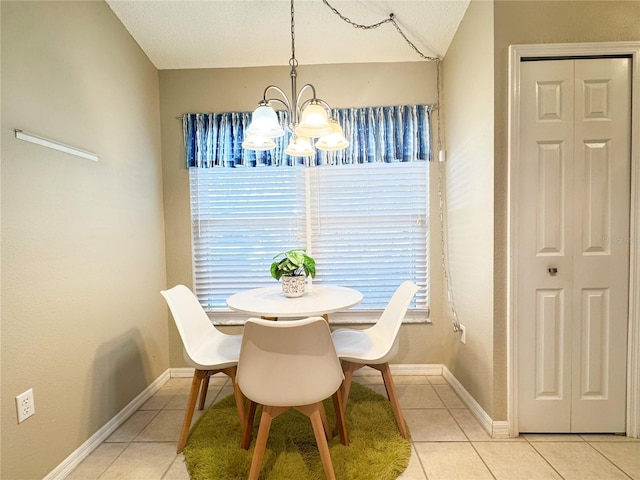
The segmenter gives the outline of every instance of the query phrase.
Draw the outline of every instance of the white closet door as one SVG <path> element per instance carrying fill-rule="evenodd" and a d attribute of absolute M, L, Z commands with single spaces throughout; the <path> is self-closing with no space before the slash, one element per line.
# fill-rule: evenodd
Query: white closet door
<path fill-rule="evenodd" d="M 630 179 L 630 75 L 628 59 L 523 61 L 521 72 L 520 161 L 518 247 L 518 423 L 520 432 L 617 432 L 625 430 L 626 360 L 628 308 Z"/>

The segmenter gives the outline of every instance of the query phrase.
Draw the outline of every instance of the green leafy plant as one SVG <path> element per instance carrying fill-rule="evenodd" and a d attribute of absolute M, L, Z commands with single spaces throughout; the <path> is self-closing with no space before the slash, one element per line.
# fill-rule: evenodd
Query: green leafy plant
<path fill-rule="evenodd" d="M 316 269 L 315 260 L 306 253 L 306 249 L 296 248 L 278 254 L 273 257 L 273 261 L 270 268 L 270 273 L 274 279 L 279 280 L 283 276 L 292 276 L 299 275 L 310 276 L 315 279 Z"/>

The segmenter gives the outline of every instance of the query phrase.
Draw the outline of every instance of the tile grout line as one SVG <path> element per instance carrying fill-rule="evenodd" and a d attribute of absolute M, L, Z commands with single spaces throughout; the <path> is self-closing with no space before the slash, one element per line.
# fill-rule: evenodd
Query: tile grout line
<path fill-rule="evenodd" d="M 466 441 L 453 441 L 462 444 L 469 443 L 493 479 L 498 478 L 487 464 L 470 437 L 463 427 L 462 420 L 453 415 L 452 411 L 469 410 L 467 406 L 457 407 L 449 406 L 439 391 L 434 385 L 450 385 L 446 382 L 434 384 L 429 380 L 428 375 L 419 375 L 426 378 L 426 383 L 415 384 L 411 383 L 404 384 L 409 388 L 418 385 L 429 385 L 444 407 L 427 407 L 426 410 L 440 410 L 445 409 L 456 425 L 462 432 Z M 141 430 L 128 441 L 118 442 L 109 442 L 105 439 L 102 444 L 114 444 L 119 443 L 125 446 L 110 463 L 97 474 L 96 479 L 105 478 L 110 468 L 121 458 L 123 453 L 135 443 L 154 443 L 159 444 L 176 443 L 172 441 L 157 441 L 141 442 L 135 441 L 144 430 L 162 411 L 177 410 L 167 408 L 176 397 L 183 395 L 183 388 L 179 388 L 160 409 L 155 409 L 152 417 Z M 625 443 L 623 442 L 613 442 L 605 439 L 590 441 L 586 437 L 579 435 L 583 442 L 587 443 L 591 449 L 596 451 L 600 457 L 604 457 L 605 461 L 623 474 L 625 478 L 631 479 L 635 478 L 621 466 L 624 462 L 619 465 L 594 446 L 598 443 Z M 536 455 L 542 459 L 560 479 L 566 479 L 553 465 L 536 446 L 539 442 L 524 435 L 520 435 L 529 447 L 533 449 Z M 425 480 L 429 480 L 425 463 L 418 453 L 416 445 L 424 442 L 415 442 L 412 437 L 411 442 L 412 455 L 415 455 L 422 475 Z M 218 390 L 205 411 L 222 398 L 222 390 L 230 385 L 230 380 L 226 379 L 222 384 L 212 384 Z M 177 461 L 184 461 L 184 455 L 174 453 L 173 457 L 168 466 L 159 478 L 164 479 L 175 466 Z M 492 440 L 490 436 L 488 440 L 476 440 L 482 442 Z M 551 440 L 556 442 L 565 443 L 558 440 Z M 410 409 L 402 408 L 403 412 Z M 140 407 L 137 411 L 141 411 Z"/>
<path fill-rule="evenodd" d="M 443 399 L 441 398 L 446 407 L 449 414 L 453 419 L 467 439 L 467 443 L 469 444 L 483 464 L 494 480 L 498 479 L 485 460 L 477 449 L 473 442 L 469 437 L 469 436 L 456 417 L 451 413 L 451 409 L 447 406 Z M 439 395 L 436 389 L 436 393 L 439 397 Z"/>
<path fill-rule="evenodd" d="M 476 448 L 473 441 L 469 437 L 463 427 L 455 416 L 450 412 L 453 408 L 448 406 L 443 397 L 439 394 L 438 390 L 434 388 L 435 393 L 440 399 L 449 413 L 465 436 L 472 447 L 483 463 L 494 478 L 495 479 L 495 475 L 480 453 Z M 610 458 L 593 446 L 591 442 L 581 435 L 580 436 L 583 441 L 589 445 L 589 447 L 595 451 L 609 463 L 612 465 L 624 475 L 631 480 L 633 479 L 623 468 L 614 462 Z M 546 464 L 561 478 L 565 478 L 550 462 L 538 449 L 536 449 L 532 442 L 525 436 L 524 439 L 527 443 L 539 457 L 543 459 Z M 608 442 L 612 444 L 616 442 Z"/>
<path fill-rule="evenodd" d="M 493 479 L 496 480 L 497 478 L 494 473 L 477 450 L 475 446 L 463 427 L 455 416 L 450 411 L 454 409 L 461 410 L 469 410 L 466 406 L 454 408 L 449 406 L 443 397 L 438 393 L 438 389 L 434 388 L 434 385 L 446 385 L 450 387 L 449 382 L 434 384 L 427 377 L 428 385 L 432 387 L 433 391 L 441 402 L 444 407 L 438 407 L 428 408 L 426 409 L 442 410 L 446 410 L 466 439 L 464 442 L 458 442 L 454 441 L 449 443 L 467 443 L 474 451 Z M 427 472 L 423 464 L 421 457 L 417 454 L 417 450 L 415 448 L 415 443 L 412 439 L 412 444 L 417 457 L 426 479 L 429 480 Z M 435 442 L 438 443 L 448 443 L 446 442 Z"/>
<path fill-rule="evenodd" d="M 134 443 L 142 443 L 140 442 L 136 442 L 136 440 L 145 429 L 151 424 L 154 419 L 156 419 L 162 410 L 163 409 L 159 409 L 154 411 L 156 412 L 153 416 L 145 425 L 145 426 L 141 428 L 139 432 L 129 441 L 129 444 Z M 142 410 L 137 410 L 140 411 Z"/>
<path fill-rule="evenodd" d="M 107 444 L 116 444 L 118 443 L 125 444 L 124 448 L 113 459 L 100 473 L 96 478 L 96 480 L 100 480 L 106 473 L 117 461 L 123 454 L 131 445 L 146 426 L 148 426 L 151 421 L 156 418 L 160 411 L 161 410 L 155 410 L 156 413 L 151 418 L 145 425 L 131 440 L 124 442 L 109 442 L 108 439 L 109 437 L 102 442 L 100 446 Z M 134 414 L 138 412 L 143 411 L 139 407 Z"/>
<path fill-rule="evenodd" d="M 169 464 L 167 468 L 161 476 L 159 480 L 164 480 L 166 476 L 171 470 L 175 463 L 179 458 L 184 464 L 184 457 L 182 453 L 175 453 L 173 460 Z M 225 381 L 214 398 L 214 403 L 215 400 L 226 383 Z M 170 400 L 163 406 L 162 410 L 165 410 L 167 406 L 172 401 Z M 177 390 L 179 391 L 172 397 L 172 399 L 180 395 L 181 390 Z M 177 442 L 166 442 L 169 443 L 173 443 L 177 446 Z M 184 466 L 186 470 L 186 463 Z M 154 442 L 157 443 L 159 442 Z"/>
<path fill-rule="evenodd" d="M 544 461 L 553 471 L 557 473 L 557 474 L 561 479 L 565 479 L 565 478 L 554 466 L 535 446 L 525 435 L 524 439 L 530 447 L 534 450 L 536 454 L 540 456 Z"/>
<path fill-rule="evenodd" d="M 630 479 L 633 480 L 633 478 L 624 471 L 620 466 L 615 463 L 591 444 L 592 443 L 588 441 L 587 442 L 585 438 L 585 442 L 589 445 L 589 447 L 602 457 L 608 462 Z"/>
<path fill-rule="evenodd" d="M 534 449 L 537 454 L 541 456 L 550 467 L 563 479 L 565 478 L 541 452 L 536 448 L 535 443 L 578 443 L 576 444 L 586 443 L 593 450 L 602 457 L 610 464 L 618 470 L 624 475 L 631 480 L 634 480 L 634 477 L 632 477 L 620 466 L 601 452 L 591 444 L 592 442 L 588 441 L 583 435 L 575 434 L 583 440 L 580 442 L 565 442 L 557 441 L 537 442 L 530 440 L 525 436 L 524 438 L 527 443 Z M 617 442 L 610 442 L 604 441 L 601 443 L 619 443 Z"/>
<path fill-rule="evenodd" d="M 174 459 L 170 462 L 168 466 L 162 475 L 161 474 L 160 480 L 161 480 L 165 479 L 166 475 L 170 472 L 175 463 L 180 456 L 182 454 L 175 454 Z M 186 469 L 186 464 L 185 467 Z"/>
<path fill-rule="evenodd" d="M 430 480 L 425 467 L 423 463 L 422 459 L 418 453 L 416 446 L 416 442 L 413 439 L 411 436 L 411 447 L 413 454 L 415 454 L 417 460 L 425 480 Z M 427 375 L 424 376 L 428 385 L 432 386 L 432 385 Z M 403 418 L 406 424 L 406 419 L 404 419 L 404 408 L 400 408 L 403 410 Z M 408 469 L 408 464 L 407 467 Z"/>
<path fill-rule="evenodd" d="M 103 470 L 96 478 L 96 480 L 101 480 L 99 479 L 105 475 L 105 474 L 115 463 L 127 449 L 129 447 L 130 443 L 130 441 L 120 452 Z M 101 445 L 105 445 L 104 441 Z"/>
<path fill-rule="evenodd" d="M 123 451 L 123 452 L 133 443 L 170 443 L 177 444 L 172 441 L 163 442 L 159 441 L 154 441 L 146 442 L 140 441 L 136 442 L 136 440 L 141 434 L 148 425 L 163 411 L 168 410 L 166 411 L 173 410 L 166 407 L 170 405 L 172 400 L 177 397 L 181 395 L 182 389 L 176 389 L 176 393 L 172 395 L 170 399 L 159 409 L 156 412 L 156 413 L 145 426 L 134 437 L 128 445 Z M 160 477 L 160 480 L 163 480 L 166 476 L 171 470 L 174 464 L 181 454 L 175 453 L 174 457 Z"/>

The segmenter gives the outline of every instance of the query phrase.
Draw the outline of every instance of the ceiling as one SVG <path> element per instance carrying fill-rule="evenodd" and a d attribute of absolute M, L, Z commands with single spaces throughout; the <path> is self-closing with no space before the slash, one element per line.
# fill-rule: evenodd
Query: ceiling
<path fill-rule="evenodd" d="M 288 65 L 291 54 L 290 2 L 286 0 L 106 0 L 109 6 L 158 69 L 220 68 Z M 400 34 L 391 22 L 374 29 L 355 28 L 344 21 L 321 0 L 298 0 L 295 4 L 295 55 L 300 65 L 339 63 L 398 62 L 423 61 L 423 59 Z M 328 0 L 330 4 L 344 16 L 361 25 L 368 25 L 387 19 L 392 12 L 398 26 L 422 54 L 428 57 L 444 57 L 468 5 L 470 0 L 415 0 L 411 1 L 389 0 L 374 1 L 356 0 Z"/>

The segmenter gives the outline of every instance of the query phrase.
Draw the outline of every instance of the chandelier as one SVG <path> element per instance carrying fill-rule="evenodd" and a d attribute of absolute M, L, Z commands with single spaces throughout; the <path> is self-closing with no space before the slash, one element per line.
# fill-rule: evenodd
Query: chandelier
<path fill-rule="evenodd" d="M 324 100 L 317 98 L 315 87 L 310 84 L 306 84 L 297 92 L 297 70 L 298 63 L 295 57 L 294 8 L 294 1 L 291 0 L 291 57 L 289 61 L 291 85 L 291 95 L 290 100 L 284 91 L 275 85 L 270 85 L 265 88 L 262 99 L 253 113 L 242 145 L 244 149 L 259 151 L 274 149 L 276 145 L 274 139 L 285 135 L 285 130 L 280 124 L 272 104 L 279 104 L 286 108 L 288 115 L 288 123 L 285 128 L 292 133 L 291 140 L 285 151 L 290 156 L 310 156 L 315 154 L 315 148 L 327 151 L 341 150 L 347 147 L 348 143 L 337 120 L 331 117 L 331 108 Z M 304 93 L 311 97 L 302 101 Z M 280 96 L 267 97 L 276 94 Z"/>

